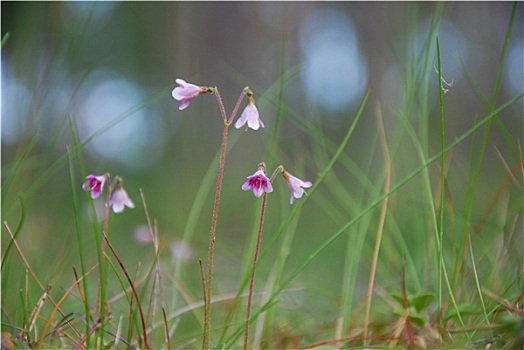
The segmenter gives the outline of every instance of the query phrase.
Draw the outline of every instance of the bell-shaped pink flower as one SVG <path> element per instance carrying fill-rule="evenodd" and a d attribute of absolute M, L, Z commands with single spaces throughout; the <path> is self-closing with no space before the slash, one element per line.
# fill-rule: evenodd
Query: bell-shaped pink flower
<path fill-rule="evenodd" d="M 256 107 L 254 98 L 250 96 L 248 99 L 248 104 L 245 108 L 240 117 L 235 124 L 235 127 L 238 129 L 242 128 L 246 123 L 248 127 L 254 130 L 258 130 L 260 127 L 264 128 L 264 125 L 262 121 L 259 116 L 259 113 Z"/>
<path fill-rule="evenodd" d="M 115 213 L 119 213 L 123 211 L 125 206 L 129 208 L 134 208 L 134 204 L 132 200 L 130 198 L 120 182 L 119 183 L 118 181 L 116 190 L 115 190 L 109 203 L 110 207 L 111 205 Z"/>
<path fill-rule="evenodd" d="M 86 181 L 82 186 L 83 190 L 85 191 L 89 191 L 91 195 L 91 198 L 95 199 L 103 192 L 103 188 L 106 180 L 106 176 L 104 175 L 98 176 L 90 174 L 86 177 Z"/>
<path fill-rule="evenodd" d="M 176 79 L 176 83 L 180 86 L 175 87 L 172 92 L 172 97 L 180 102 L 179 106 L 179 110 L 183 110 L 189 106 L 190 102 L 200 95 L 211 91 L 208 87 L 201 87 L 187 82 L 180 78 Z"/>
<path fill-rule="evenodd" d="M 246 182 L 242 186 L 242 190 L 246 191 L 253 190 L 254 195 L 258 198 L 264 193 L 262 192 L 271 193 L 273 190 L 273 188 L 269 178 L 266 175 L 263 166 L 259 166 L 259 170 L 258 170 L 252 175 L 248 177 Z"/>
<path fill-rule="evenodd" d="M 282 173 L 286 181 L 291 194 L 290 200 L 290 204 L 293 204 L 294 198 L 298 199 L 302 197 L 306 193 L 304 188 L 308 188 L 312 186 L 312 183 L 309 181 L 303 181 L 299 179 L 287 172 L 287 171 L 283 170 Z"/>

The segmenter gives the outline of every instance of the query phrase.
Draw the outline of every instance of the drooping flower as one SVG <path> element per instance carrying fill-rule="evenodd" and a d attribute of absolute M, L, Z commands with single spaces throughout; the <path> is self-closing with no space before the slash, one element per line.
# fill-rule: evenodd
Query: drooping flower
<path fill-rule="evenodd" d="M 299 179 L 287 172 L 287 171 L 283 170 L 282 173 L 286 181 L 291 194 L 290 200 L 290 204 L 293 204 L 294 198 L 298 199 L 302 197 L 306 193 L 304 188 L 308 188 L 312 186 L 312 183 L 309 181 L 303 181 Z"/>
<path fill-rule="evenodd" d="M 91 174 L 86 177 L 86 181 L 87 182 L 83 183 L 82 187 L 84 191 L 89 191 L 91 195 L 91 198 L 95 199 L 103 192 L 103 188 L 106 180 L 106 176 L 104 175 L 99 176 Z"/>
<path fill-rule="evenodd" d="M 120 181 L 117 181 L 117 187 L 113 194 L 111 199 L 109 203 L 115 213 L 119 213 L 123 211 L 125 206 L 129 208 L 134 208 L 134 204 L 128 195 L 126 191 Z"/>
<path fill-rule="evenodd" d="M 264 193 L 262 192 L 271 193 L 273 190 L 273 188 L 269 178 L 265 175 L 265 165 L 259 165 L 259 169 L 252 175 L 248 177 L 246 182 L 242 186 L 242 190 L 246 191 L 253 190 L 254 195 L 258 198 Z"/>
<path fill-rule="evenodd" d="M 248 98 L 248 104 L 235 124 L 235 127 L 238 129 L 242 128 L 246 123 L 248 127 L 254 130 L 258 130 L 260 127 L 264 128 L 264 124 L 260 118 L 259 113 L 256 107 L 254 98 L 250 95 Z"/>
<path fill-rule="evenodd" d="M 188 83 L 182 79 L 179 78 L 174 81 L 180 86 L 175 87 L 172 92 L 172 97 L 180 102 L 179 106 L 179 110 L 183 110 L 189 106 L 190 102 L 200 95 L 212 91 L 207 87 L 203 87 Z"/>

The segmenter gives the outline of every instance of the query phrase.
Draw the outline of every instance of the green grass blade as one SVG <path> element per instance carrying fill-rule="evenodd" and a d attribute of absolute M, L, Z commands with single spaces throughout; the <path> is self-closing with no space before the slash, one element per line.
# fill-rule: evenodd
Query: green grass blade
<path fill-rule="evenodd" d="M 24 204 L 24 202 L 21 195 L 19 195 L 20 209 L 21 215 L 17 226 L 13 234 L 13 238 L 9 243 L 6 249 L 2 258 L 1 264 L 1 268 L 3 271 L 5 264 L 6 260 L 8 256 L 9 252 L 12 247 L 14 243 L 13 241 L 16 239 L 22 228 L 25 221 L 26 215 L 26 210 Z"/>
<path fill-rule="evenodd" d="M 67 152 L 69 163 L 70 176 L 72 197 L 73 201 L 73 208 L 78 247 L 78 252 L 80 263 L 82 276 L 86 276 L 86 271 L 87 271 L 85 262 L 83 238 L 81 223 L 81 216 L 79 212 L 78 203 L 79 204 L 76 179 L 73 163 L 73 156 L 70 149 L 68 147 Z M 91 320 L 89 300 L 89 288 L 87 278 L 82 278 L 82 281 L 85 299 L 85 320 Z M 86 336 L 86 347 L 91 349 L 91 338 Z M 89 334 L 90 327 L 90 323 L 86 321 L 86 335 Z"/>
<path fill-rule="evenodd" d="M 24 162 L 30 153 L 38 142 L 39 138 L 39 134 L 35 134 L 20 156 L 13 165 L 9 172 L 7 178 L 3 181 L 1 189 L 2 197 L 2 201 L 4 203 L 12 183 L 16 177 L 17 177 Z"/>
<path fill-rule="evenodd" d="M 437 35 L 436 41 L 438 69 L 439 91 L 439 106 L 441 125 L 441 150 L 442 154 L 440 167 L 441 173 L 440 181 L 441 185 L 439 211 L 439 238 L 437 241 L 437 247 L 439 260 L 438 275 L 438 306 L 439 310 L 442 310 L 442 277 L 444 265 L 443 249 L 444 229 L 445 203 L 446 165 L 446 154 L 444 151 L 446 142 L 445 135 L 445 119 L 444 108 L 443 93 L 444 89 L 443 84 L 442 70 L 440 50 L 439 40 Z"/>
<path fill-rule="evenodd" d="M 468 229 L 470 225 L 470 218 L 472 211 L 480 173 L 480 169 L 484 159 L 484 155 L 490 132 L 492 119 L 490 118 L 484 130 L 483 138 L 480 145 L 478 158 L 471 179 L 464 211 L 464 223 L 461 235 L 461 239 L 456 257 L 462 257 L 465 246 L 467 241 Z M 515 2 L 513 8 L 504 43 L 499 64 L 497 78 L 493 95 L 490 101 L 489 112 L 492 113 L 495 109 L 503 75 L 505 63 L 515 20 L 518 2 Z M 458 278 L 460 270 L 461 270 L 462 262 L 457 259 L 454 272 L 455 280 Z"/>

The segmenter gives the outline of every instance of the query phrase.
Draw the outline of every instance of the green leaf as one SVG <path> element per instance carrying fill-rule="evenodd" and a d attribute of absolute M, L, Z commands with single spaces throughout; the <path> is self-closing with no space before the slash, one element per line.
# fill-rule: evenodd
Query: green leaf
<path fill-rule="evenodd" d="M 472 304 L 461 304 L 456 306 L 458 307 L 450 310 L 444 319 L 444 321 L 447 321 L 448 319 L 456 317 L 460 315 L 460 316 L 477 314 L 479 312 L 478 307 Z"/>
<path fill-rule="evenodd" d="M 425 323 L 424 319 L 420 317 L 416 316 L 409 316 L 410 321 L 414 324 L 420 327 L 423 327 Z"/>
<path fill-rule="evenodd" d="M 409 303 L 409 305 L 414 307 L 418 312 L 420 312 L 424 309 L 435 299 L 435 295 L 430 293 L 423 293 L 425 294 L 420 294 L 414 297 L 413 298 Z"/>

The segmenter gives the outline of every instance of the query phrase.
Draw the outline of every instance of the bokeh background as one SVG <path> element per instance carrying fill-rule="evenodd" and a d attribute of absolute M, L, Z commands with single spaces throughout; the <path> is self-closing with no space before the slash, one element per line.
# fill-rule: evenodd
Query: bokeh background
<path fill-rule="evenodd" d="M 484 96 L 492 94 L 513 3 L 506 2 L 274 2 L 1 2 L 2 37 L 9 36 L 1 52 L 2 103 L 1 107 L 2 182 L 36 134 L 37 144 L 7 193 L 2 193 L 2 220 L 15 227 L 21 216 L 19 196 L 23 199 L 26 218 L 20 240 L 27 255 L 34 259 L 36 272 L 48 283 L 59 285 L 70 269 L 77 261 L 69 172 L 65 156 L 67 147 L 73 144 L 68 118 L 74 118 L 82 141 L 95 134 L 82 151 L 88 172 L 121 175 L 137 207 L 113 218 L 113 241 L 130 267 L 153 256 L 150 247 L 133 238 L 147 224 L 138 189 L 143 190 L 151 214 L 167 247 L 162 258 L 171 263 L 171 249 L 187 258 L 187 284 L 199 290 L 198 257 L 206 258 L 213 194 L 211 189 L 189 248 L 177 245 L 205 173 L 219 149 L 222 124 L 214 96 L 202 96 L 182 112 L 170 94 L 176 78 L 219 88 L 227 110 L 231 111 L 244 86 L 250 86 L 266 128 L 258 132 L 238 130 L 230 131 L 238 140 L 228 156 L 217 245 L 218 290 L 235 291 L 240 263 L 255 216 L 256 201 L 251 194 L 240 191 L 241 184 L 263 159 L 271 172 L 281 162 L 299 177 L 314 181 L 321 167 L 307 158 L 313 140 L 291 120 L 287 120 L 275 131 L 276 119 L 282 117 L 274 102 L 282 100 L 307 122 L 319 117 L 324 131 L 336 143 L 343 137 L 367 88 L 374 88 L 370 106 L 381 103 L 386 126 L 395 122 L 404 97 L 408 45 L 415 45 L 413 52 L 422 52 L 434 14 L 442 12 L 438 33 L 442 52 L 443 78 L 451 85 L 446 95 L 447 139 L 455 139 L 488 113 L 468 84 L 464 66 Z M 505 101 L 523 91 L 523 6 L 519 5 L 498 101 Z M 318 208 L 305 206 L 290 261 L 300 261 L 337 226 L 327 215 L 316 215 Z M 357 163 L 364 162 L 374 118 L 371 107 L 351 142 L 348 153 Z M 314 266 L 304 274 L 304 279 L 333 274 L 343 268 L 337 261 L 345 249 L 335 245 L 323 266 Z M 522 99 L 510 108 L 504 120 L 511 138 L 522 141 L 523 122 Z M 265 230 L 272 233 L 290 210 L 277 204 L 269 209 Z M 336 300 L 340 283 L 338 278 L 318 280 L 317 288 Z M 487 184 L 505 172 L 499 167 L 490 173 L 490 161 L 498 162 L 493 149 L 487 150 L 484 175 Z M 11 267 L 9 281 L 17 287 L 25 278 L 23 266 Z M 435 134 L 429 137 L 438 142 L 438 93 L 433 98 Z M 277 145 L 283 158 L 275 159 L 267 145 Z M 453 154 L 458 159 L 469 152 L 467 143 Z M 349 192 L 358 189 L 351 179 L 342 179 Z M 4 299 L 18 298 L 3 285 Z M 288 197 L 284 184 L 278 185 L 282 197 Z M 294 76 L 281 86 L 282 76 Z M 2 230 L 2 245 L 9 241 Z M 508 144 L 500 142 L 502 153 Z M 503 137 L 494 132 L 494 141 Z M 435 92 L 438 79 L 435 71 Z"/>

